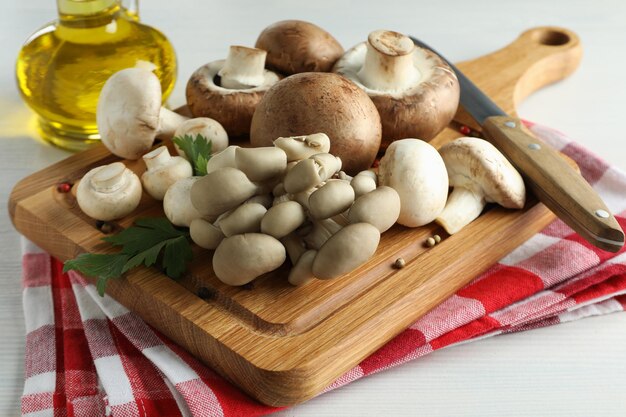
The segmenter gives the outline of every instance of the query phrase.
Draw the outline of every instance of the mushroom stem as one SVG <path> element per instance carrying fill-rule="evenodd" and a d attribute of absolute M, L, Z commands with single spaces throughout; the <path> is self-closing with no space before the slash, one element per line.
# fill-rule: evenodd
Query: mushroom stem
<path fill-rule="evenodd" d="M 99 170 L 91 179 L 91 184 L 96 191 L 102 193 L 111 193 L 116 191 L 124 185 L 125 181 L 124 175 L 125 165 L 119 161 L 108 165 Z"/>
<path fill-rule="evenodd" d="M 156 136 L 163 138 L 171 138 L 174 134 L 179 125 L 189 119 L 162 106 L 159 113 L 159 128 Z"/>
<path fill-rule="evenodd" d="M 482 211 L 485 205 L 485 200 L 483 195 L 477 194 L 466 188 L 462 187 L 455 187 L 449 196 L 445 207 L 441 214 L 434 220 L 439 224 L 451 235 L 457 232 L 478 217 Z"/>
<path fill-rule="evenodd" d="M 223 67 L 218 73 L 221 78 L 221 87 L 229 89 L 246 89 L 259 86 L 264 83 L 264 70 L 267 53 L 265 50 L 240 46 L 231 46 Z"/>
<path fill-rule="evenodd" d="M 169 151 L 166 146 L 161 146 L 148 153 L 143 156 L 144 161 L 148 170 L 156 169 L 161 166 L 167 163 L 171 158 Z"/>
<path fill-rule="evenodd" d="M 404 35 L 393 31 L 378 30 L 371 33 L 368 37 L 366 57 L 363 66 L 358 73 L 358 77 L 366 87 L 381 91 L 402 91 L 415 84 L 421 75 L 414 65 L 412 51 L 416 48 L 411 39 Z"/>

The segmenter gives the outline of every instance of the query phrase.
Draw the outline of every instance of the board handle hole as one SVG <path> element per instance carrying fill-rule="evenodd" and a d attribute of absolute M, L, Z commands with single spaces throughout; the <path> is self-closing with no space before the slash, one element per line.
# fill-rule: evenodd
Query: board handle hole
<path fill-rule="evenodd" d="M 559 46 L 564 45 L 570 42 L 570 37 L 567 33 L 556 30 L 543 29 L 538 31 L 533 34 L 533 38 L 539 43 L 543 45 L 552 46 Z"/>

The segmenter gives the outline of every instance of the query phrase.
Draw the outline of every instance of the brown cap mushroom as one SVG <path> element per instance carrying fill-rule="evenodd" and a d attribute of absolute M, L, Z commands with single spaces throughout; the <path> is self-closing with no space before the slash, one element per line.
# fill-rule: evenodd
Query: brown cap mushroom
<path fill-rule="evenodd" d="M 126 159 L 138 159 L 152 147 L 156 136 L 171 137 L 179 125 L 188 119 L 161 106 L 161 85 L 157 76 L 148 69 L 135 67 L 121 70 L 112 75 L 105 83 L 100 93 L 96 113 L 97 124 L 102 142 L 113 154 Z"/>
<path fill-rule="evenodd" d="M 370 33 L 367 43 L 362 43 L 347 51 L 335 65 L 333 71 L 345 76 L 353 81 L 367 92 L 376 106 L 381 116 L 383 135 L 383 149 L 393 141 L 403 138 L 418 138 L 429 141 L 448 125 L 454 116 L 458 107 L 460 92 L 458 81 L 453 71 L 440 57 L 428 50 L 415 46 L 411 39 L 397 32 L 380 30 Z"/>
<path fill-rule="evenodd" d="M 192 114 L 196 117 L 207 117 L 217 120 L 232 138 L 248 134 L 253 113 L 255 108 L 269 87 L 279 80 L 279 76 L 273 72 L 264 69 L 266 51 L 240 46 L 231 46 L 227 60 L 214 61 L 201 67 L 194 72 L 188 82 L 186 89 L 187 103 Z"/>
<path fill-rule="evenodd" d="M 338 41 L 323 29 L 311 23 L 298 20 L 285 20 L 273 24 L 264 29 L 259 36 L 255 45 L 258 48 L 268 51 L 267 60 L 268 66 L 287 75 L 303 72 L 329 72 L 336 60 L 340 58 L 344 51 Z"/>
<path fill-rule="evenodd" d="M 141 183 L 138 177 L 121 162 L 117 162 L 94 168 L 85 174 L 78 185 L 76 195 L 77 203 L 83 212 L 94 219 L 106 221 L 121 218 L 131 213 L 139 204 L 142 192 Z"/>
<path fill-rule="evenodd" d="M 283 264 L 286 259 L 286 251 L 280 241 L 269 235 L 257 233 L 246 233 L 225 238 L 218 246 L 213 256 L 213 268 L 216 275 L 221 281 L 229 285 L 237 286 L 246 284 L 261 275 L 276 269 Z"/>
<path fill-rule="evenodd" d="M 490 143 L 482 139 L 469 137 L 462 137 L 447 143 L 439 149 L 447 169 L 450 186 L 454 188 L 442 213 L 437 217 L 436 222 L 443 226 L 446 231 L 451 234 L 455 233 L 479 216 L 487 202 L 496 203 L 506 208 L 521 209 L 525 203 L 525 186 L 521 176 L 504 156 Z"/>
<path fill-rule="evenodd" d="M 340 157 L 347 172 L 354 173 L 369 168 L 373 162 L 380 146 L 381 134 L 380 117 L 376 108 L 366 93 L 349 80 L 336 74 L 326 73 L 301 73 L 285 78 L 269 89 L 255 110 L 250 131 L 250 139 L 253 146 L 271 146 L 276 138 L 324 132 L 331 140 L 330 152 L 334 155 Z"/>

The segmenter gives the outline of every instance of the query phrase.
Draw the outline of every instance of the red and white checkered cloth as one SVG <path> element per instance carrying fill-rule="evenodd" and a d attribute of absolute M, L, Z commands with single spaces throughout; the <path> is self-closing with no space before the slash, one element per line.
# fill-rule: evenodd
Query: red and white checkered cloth
<path fill-rule="evenodd" d="M 27 242 L 23 259 L 23 299 L 27 330 L 25 378 L 22 412 L 25 416 L 191 416 L 256 416 L 270 413 L 278 409 L 262 405 L 241 392 L 108 296 L 101 298 L 94 287 L 77 273 L 62 274 L 62 264 Z M 527 330 L 626 309 L 626 252 L 608 253 L 591 246 L 558 219 L 514 251 L 331 385 L 328 391 L 369 374 L 415 359 L 442 347 L 505 333 Z M 558 132 L 535 125 L 529 125 L 536 134 L 577 161 L 585 177 L 602 196 L 622 226 L 626 229 L 626 174 L 608 165 Z"/>

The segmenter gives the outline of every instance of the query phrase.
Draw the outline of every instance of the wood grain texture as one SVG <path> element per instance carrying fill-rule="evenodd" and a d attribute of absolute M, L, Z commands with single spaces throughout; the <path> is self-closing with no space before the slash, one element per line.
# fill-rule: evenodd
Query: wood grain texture
<path fill-rule="evenodd" d="M 210 251 L 197 256 L 186 276 L 176 283 L 153 269 L 137 269 L 123 279 L 110 281 L 107 292 L 254 397 L 267 404 L 286 405 L 301 402 L 319 393 L 332 382 L 455 291 L 549 223 L 555 216 L 531 197 L 524 210 L 514 211 L 493 207 L 457 235 L 449 236 L 433 225 L 415 229 L 395 227 L 383 236 L 378 251 L 370 262 L 347 276 L 328 282 L 318 281 L 301 288 L 292 288 L 286 281 L 286 267 L 256 280 L 252 289 L 227 287 L 215 278 L 210 267 Z M 70 194 L 57 194 L 54 185 L 61 180 L 77 181 L 88 169 L 116 160 L 102 147 L 96 147 L 52 166 L 21 181 L 14 189 L 9 207 L 16 228 L 47 251 L 63 260 L 84 252 L 103 252 L 110 250 L 102 242 L 94 221 L 81 214 Z M 570 42 L 550 49 L 534 40 L 542 37 L 524 35 L 508 48 L 458 66 L 506 110 L 513 113 L 518 80 L 524 83 L 524 93 L 567 75 L 575 69 L 580 53 L 576 36 L 567 31 Z M 145 197 L 134 214 L 115 225 L 120 228 L 127 227 L 136 217 L 162 214 L 159 204 Z M 451 129 L 447 129 L 432 142 L 438 146 L 461 134 Z M 445 239 L 433 248 L 425 248 L 424 239 L 436 232 Z M 400 256 L 408 262 L 405 268 L 396 271 L 391 265 Z M 127 166 L 137 172 L 144 170 L 143 162 L 126 162 Z M 209 298 L 202 299 L 195 295 L 201 287 L 208 289 Z M 528 72 L 542 74 L 542 80 L 532 82 Z M 554 54 L 567 64 L 565 70 L 553 61 Z M 543 28 L 530 33 L 554 32 L 559 29 Z M 545 76 L 545 71 L 556 71 L 555 75 Z"/>

